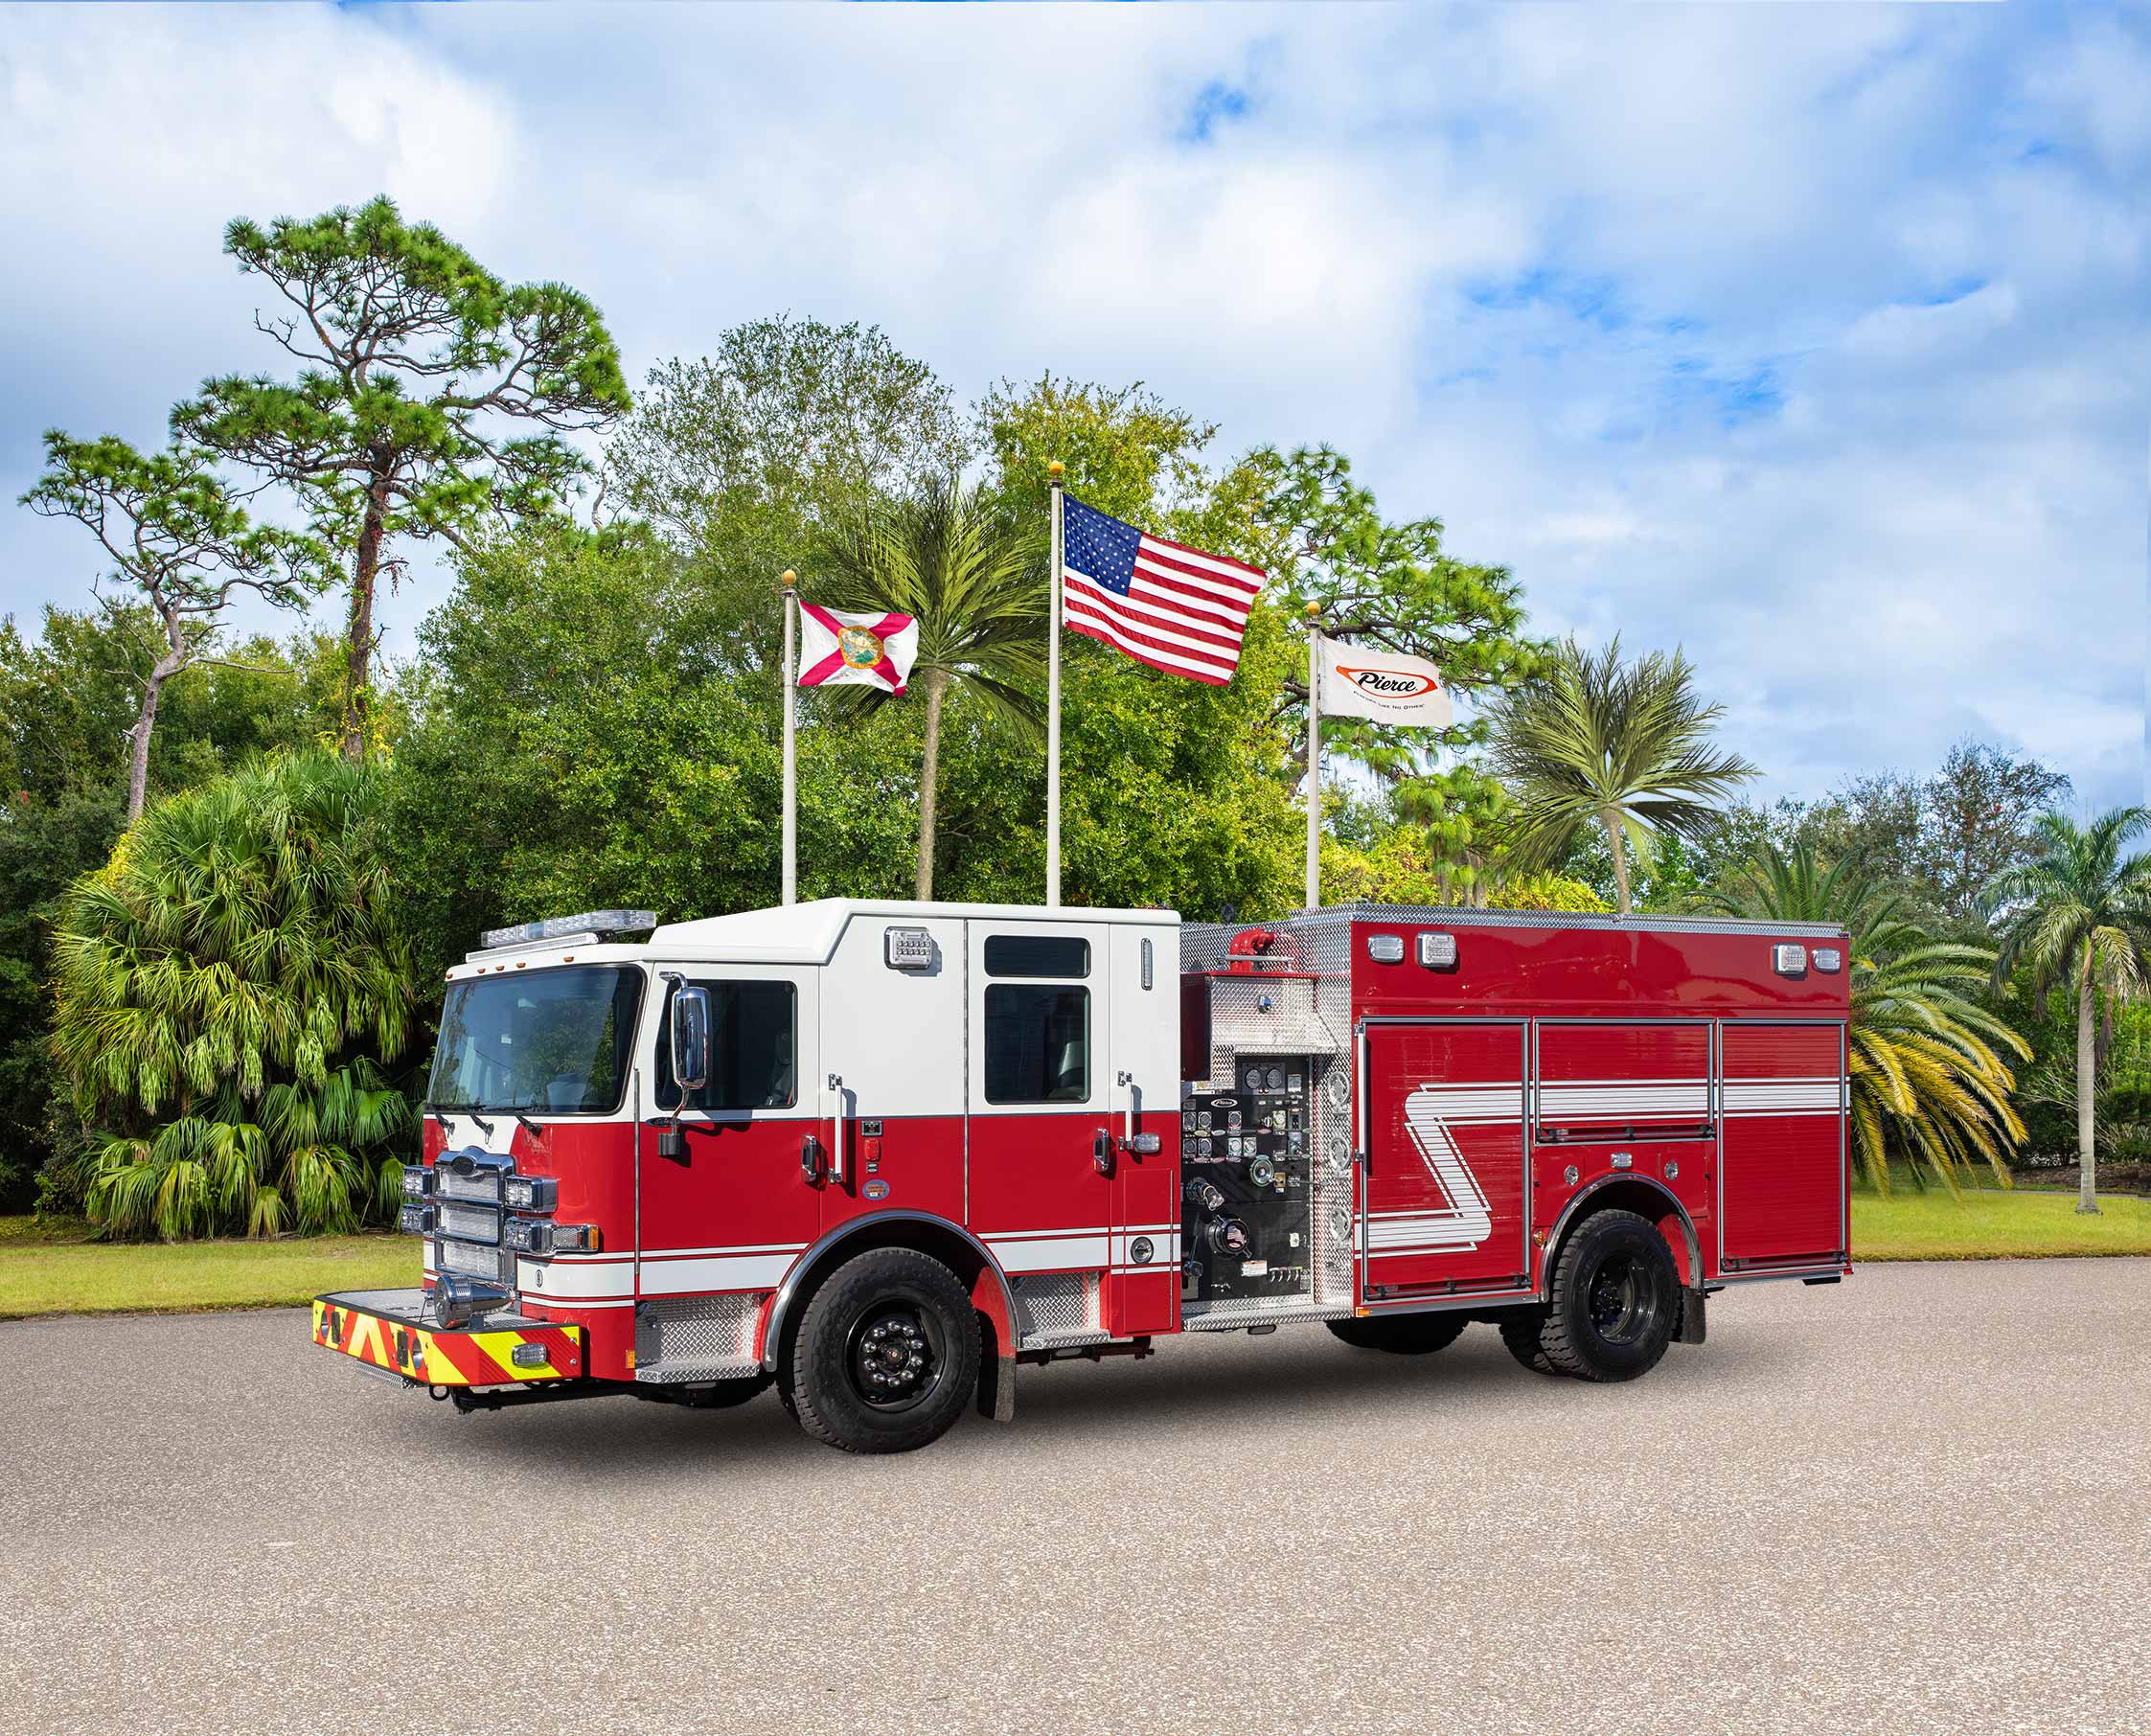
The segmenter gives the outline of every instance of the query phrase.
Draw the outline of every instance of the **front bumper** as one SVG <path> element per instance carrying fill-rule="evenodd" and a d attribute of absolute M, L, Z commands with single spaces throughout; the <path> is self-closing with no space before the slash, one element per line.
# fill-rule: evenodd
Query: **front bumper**
<path fill-rule="evenodd" d="M 423 1291 L 413 1289 L 334 1293 L 316 1297 L 312 1304 L 313 1342 L 418 1384 L 451 1389 L 578 1379 L 585 1373 L 586 1358 L 583 1328 L 514 1316 L 496 1316 L 470 1327 L 446 1328 L 429 1324 L 423 1314 Z"/>

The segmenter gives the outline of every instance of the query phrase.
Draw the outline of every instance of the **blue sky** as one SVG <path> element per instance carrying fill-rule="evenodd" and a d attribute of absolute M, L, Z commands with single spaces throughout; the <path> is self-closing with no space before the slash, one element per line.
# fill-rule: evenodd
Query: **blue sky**
<path fill-rule="evenodd" d="M 2151 410 L 2151 13 L 2091 8 L 1356 9 L 1303 9 L 0 8 L 0 209 L 11 258 L 0 285 L 0 488 L 11 501 L 33 479 L 43 426 L 159 439 L 165 409 L 208 373 L 276 365 L 248 320 L 257 299 L 217 250 L 227 217 L 311 212 L 385 190 L 513 277 L 561 277 L 599 299 L 637 377 L 658 358 L 701 353 L 724 325 L 778 309 L 879 323 L 968 398 L 1002 376 L 1140 379 L 1224 424 L 1220 448 L 1327 441 L 1349 452 L 1392 515 L 1440 514 L 1453 553 L 1514 567 L 1541 629 L 1685 648 L 1773 793 L 1816 794 L 1853 769 L 1926 767 L 1965 735 L 2032 753 L 2072 775 L 2087 805 L 2142 798 Z M 0 610 L 82 600 L 95 570 L 86 537 L 11 508 L 0 513 Z M 443 584 L 423 564 L 387 612 L 394 652 Z"/>

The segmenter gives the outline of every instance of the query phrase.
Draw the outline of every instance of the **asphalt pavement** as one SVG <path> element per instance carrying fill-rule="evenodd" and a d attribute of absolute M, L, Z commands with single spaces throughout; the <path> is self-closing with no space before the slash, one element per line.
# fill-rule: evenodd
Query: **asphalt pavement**
<path fill-rule="evenodd" d="M 1024 1370 L 1013 1428 L 973 1418 L 923 1453 L 858 1460 L 810 1443 L 768 1395 L 733 1413 L 693 1413 L 619 1398 L 471 1418 L 365 1377 L 310 1342 L 300 1313 L 0 1325 L 0 1732 L 333 1733 L 844 1731 L 1497 1732 L 2134 1732 L 2151 1729 L 2151 1261 L 1871 1267 L 1839 1287 L 1749 1286 L 1713 1300 L 1707 1346 L 1679 1347 L 1643 1382 L 1599 1389 L 1518 1368 L 1487 1327 L 1423 1359 L 1349 1350 L 1318 1327 L 1168 1340 L 1152 1360 Z"/>

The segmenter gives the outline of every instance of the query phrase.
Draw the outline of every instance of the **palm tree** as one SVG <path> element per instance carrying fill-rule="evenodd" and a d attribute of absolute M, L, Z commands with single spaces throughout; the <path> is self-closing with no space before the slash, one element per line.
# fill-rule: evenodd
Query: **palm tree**
<path fill-rule="evenodd" d="M 1956 1195 L 1960 1172 L 1980 1158 L 2005 1187 L 2011 1183 L 2004 1154 L 2025 1137 L 2025 1128 L 2010 1099 L 2016 1083 L 1998 1047 L 2029 1059 L 2030 1049 L 2020 1035 L 1965 993 L 1986 981 L 1995 955 L 1990 948 L 1933 941 L 1902 915 L 1902 899 L 1880 891 L 1856 857 L 1844 857 L 1823 870 L 1811 843 L 1802 841 L 1788 854 L 1767 841 L 1748 867 L 1705 901 L 1725 913 L 1761 921 L 1837 923 L 1849 934 L 1850 1009 L 1847 1037 L 1851 1128 L 1855 1152 L 1866 1179 L 1881 1193 L 1888 1193 L 1888 1154 L 1894 1145 Z"/>
<path fill-rule="evenodd" d="M 116 1235 L 176 1239 L 225 1230 L 253 1234 L 342 1229 L 393 1211 L 401 1185 L 396 1150 L 415 1120 L 407 1100 L 379 1071 L 408 1041 L 416 997 L 409 943 L 397 921 L 379 828 L 383 804 L 381 770 L 320 753 L 261 764 L 149 807 L 106 867 L 78 879 L 63 902 L 55 935 L 54 1049 L 83 1122 L 97 1138 L 86 1189 L 91 1215 Z"/>
<path fill-rule="evenodd" d="M 1659 834 L 1703 837 L 1718 826 L 1718 805 L 1757 769 L 1738 754 L 1713 752 L 1707 737 L 1724 708 L 1701 703 L 1693 689 L 1693 668 L 1681 652 L 1652 652 L 1624 667 L 1618 636 L 1594 656 L 1571 639 L 1558 647 L 1543 678 L 1506 696 L 1492 707 L 1493 766 L 1518 804 L 1503 835 L 1520 865 L 1527 870 L 1556 866 L 1586 825 L 1602 827 L 1613 857 L 1619 912 L 1633 910 L 1627 849 L 1647 864 Z"/>
<path fill-rule="evenodd" d="M 1998 986 L 2021 964 L 2029 966 L 2035 994 L 2065 983 L 2075 997 L 2077 1021 L 2076 1103 L 2079 1154 L 2079 1213 L 2095 1213 L 2096 1015 L 2098 998 L 2130 999 L 2151 983 L 2151 854 L 2122 855 L 2126 845 L 2151 823 L 2151 810 L 2123 806 L 2082 827 L 2056 811 L 2041 815 L 2032 828 L 2041 853 L 2033 860 L 2004 871 L 1988 883 L 1982 902 L 1998 928 L 2001 943 L 1993 972 Z"/>
<path fill-rule="evenodd" d="M 1012 533 L 990 514 L 979 491 L 950 478 L 877 506 L 835 543 L 828 581 L 817 587 L 817 599 L 835 606 L 885 608 L 917 617 L 920 646 L 910 677 L 924 691 L 925 714 L 919 789 L 920 824 L 914 895 L 923 901 L 932 897 L 938 767 L 944 709 L 951 691 L 960 690 L 999 720 L 1028 733 L 1038 729 L 1039 711 L 1033 689 L 1043 679 L 1049 602 L 1036 539 Z M 852 688 L 861 703 L 878 704 L 886 697 Z"/>

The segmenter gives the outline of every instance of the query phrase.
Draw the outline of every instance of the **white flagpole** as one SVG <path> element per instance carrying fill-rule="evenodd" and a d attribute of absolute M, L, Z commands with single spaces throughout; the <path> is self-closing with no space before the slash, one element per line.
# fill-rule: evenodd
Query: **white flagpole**
<path fill-rule="evenodd" d="M 1050 620 L 1049 630 L 1046 823 L 1046 906 L 1058 907 L 1061 902 L 1060 808 L 1061 804 L 1060 692 L 1063 567 L 1063 463 L 1057 460 L 1049 463 L 1051 512 L 1050 549 Z"/>
<path fill-rule="evenodd" d="M 1307 605 L 1309 666 L 1307 745 L 1307 828 L 1305 882 L 1306 909 L 1319 909 L 1319 846 L 1321 832 L 1321 810 L 1319 765 L 1319 723 L 1322 665 L 1322 637 L 1316 625 L 1320 605 L 1311 603 Z"/>
<path fill-rule="evenodd" d="M 790 905 L 797 901 L 796 852 L 796 773 L 795 765 L 796 644 L 796 573 L 788 569 L 781 578 L 785 631 L 783 681 L 784 691 L 783 730 L 782 904 Z"/>

